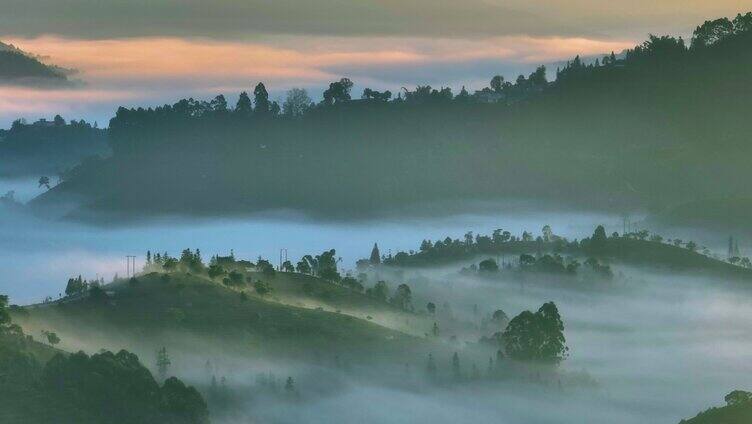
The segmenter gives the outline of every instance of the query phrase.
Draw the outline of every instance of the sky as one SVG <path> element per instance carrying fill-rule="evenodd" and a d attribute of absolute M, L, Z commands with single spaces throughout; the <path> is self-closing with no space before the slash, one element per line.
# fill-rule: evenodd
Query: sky
<path fill-rule="evenodd" d="M 76 88 L 46 89 L 0 86 L 0 128 L 21 117 L 31 120 L 60 113 L 66 118 L 85 119 L 105 125 L 118 106 L 150 106 L 172 103 L 183 97 L 209 98 L 222 93 L 232 102 L 240 91 L 249 90 L 259 81 L 264 81 L 273 98 L 281 99 L 291 87 L 306 87 L 315 99 L 329 82 L 345 76 L 355 81 L 355 97 L 366 87 L 396 90 L 421 84 L 481 89 L 495 73 L 511 78 L 520 73 L 530 73 L 538 64 L 555 63 L 580 55 L 605 54 L 634 46 L 650 33 L 687 36 L 703 20 L 752 10 L 752 0 L 665 0 L 657 1 L 639 0 L 461 0 L 273 0 L 67 0 L 0 0 L 0 40 L 42 57 L 43 61 L 79 71 L 72 77 L 81 82 Z"/>

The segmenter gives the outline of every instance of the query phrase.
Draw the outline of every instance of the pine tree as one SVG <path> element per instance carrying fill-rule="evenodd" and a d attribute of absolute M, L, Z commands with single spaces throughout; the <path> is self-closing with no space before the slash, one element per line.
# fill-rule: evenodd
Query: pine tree
<path fill-rule="evenodd" d="M 244 91 L 240 94 L 235 110 L 236 113 L 247 116 L 251 114 L 253 109 L 251 100 L 247 92 Z"/>
<path fill-rule="evenodd" d="M 370 260 L 371 265 L 378 265 L 381 263 L 381 259 L 379 249 L 377 244 L 375 243 L 371 253 Z"/>
<path fill-rule="evenodd" d="M 255 88 L 254 92 L 255 114 L 267 114 L 270 110 L 269 96 L 267 91 L 263 83 L 259 82 Z"/>

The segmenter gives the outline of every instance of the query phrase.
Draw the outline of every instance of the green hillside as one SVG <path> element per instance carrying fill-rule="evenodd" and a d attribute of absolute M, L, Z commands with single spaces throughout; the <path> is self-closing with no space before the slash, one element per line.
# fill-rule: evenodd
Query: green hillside
<path fill-rule="evenodd" d="M 36 341 L 13 322 L 7 306 L 7 297 L 0 295 L 0 422 L 10 424 L 42 424 L 49 423 L 72 424 L 95 424 L 107 422 L 113 424 L 209 424 L 207 405 L 199 392 L 174 377 L 166 378 L 161 385 L 142 364 L 137 356 L 124 350 L 115 354 L 103 350 L 91 356 L 81 352 L 71 354 L 45 345 Z M 56 334 L 47 332 L 43 336 L 52 346 L 60 341 Z M 12 307 L 14 317 L 29 317 L 23 309 Z"/>
<path fill-rule="evenodd" d="M 201 352 L 208 356 L 217 351 L 251 357 L 271 355 L 310 362 L 316 355 L 331 356 L 356 356 L 363 353 L 378 351 L 387 355 L 402 352 L 408 347 L 420 346 L 419 341 L 400 332 L 394 331 L 345 314 L 285 305 L 281 300 L 290 298 L 294 290 L 285 286 L 295 283 L 296 278 L 271 279 L 268 283 L 273 291 L 279 282 L 279 293 L 263 297 L 250 291 L 244 294 L 204 278 L 184 273 L 151 273 L 129 281 L 123 280 L 104 287 L 109 296 L 97 299 L 90 297 L 27 308 L 28 316 L 18 318 L 18 322 L 30 332 L 46 330 L 55 331 L 62 339 L 61 347 L 101 346 L 113 349 L 128 347 L 137 352 L 153 352 L 160 346 L 166 345 L 177 351 Z M 340 294 L 327 302 L 355 307 L 361 302 Z M 338 293 L 337 289 L 329 288 L 329 292 Z"/>
<path fill-rule="evenodd" d="M 593 258 L 611 263 L 639 266 L 679 273 L 689 273 L 748 282 L 752 280 L 752 264 L 748 258 L 733 258 L 734 263 L 724 261 L 710 255 L 710 251 L 705 251 L 693 241 L 675 240 L 665 240 L 660 236 L 644 230 L 635 233 L 606 235 L 603 227 L 599 226 L 591 237 L 580 240 L 567 240 L 549 233 L 535 239 L 531 233 L 525 232 L 521 237 L 513 236 L 508 232 L 497 230 L 491 235 L 473 235 L 469 232 L 464 240 L 448 238 L 436 241 L 424 240 L 417 251 L 406 252 L 402 251 L 385 258 L 384 264 L 388 266 L 403 267 L 424 267 L 475 260 L 479 258 L 518 257 L 528 255 L 531 261 L 535 261 L 537 256 L 557 257 L 568 256 L 584 259 Z"/>

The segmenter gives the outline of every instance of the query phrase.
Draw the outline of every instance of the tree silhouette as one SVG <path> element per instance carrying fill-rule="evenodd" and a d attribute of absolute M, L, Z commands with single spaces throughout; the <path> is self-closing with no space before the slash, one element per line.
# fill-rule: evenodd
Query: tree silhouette
<path fill-rule="evenodd" d="M 248 116 L 252 113 L 253 109 L 252 103 L 250 98 L 247 92 L 243 91 L 240 95 L 235 108 L 235 112 L 244 116 Z"/>
<path fill-rule="evenodd" d="M 255 113 L 262 115 L 267 115 L 270 111 L 269 95 L 263 83 L 259 82 L 254 90 L 254 95 Z"/>

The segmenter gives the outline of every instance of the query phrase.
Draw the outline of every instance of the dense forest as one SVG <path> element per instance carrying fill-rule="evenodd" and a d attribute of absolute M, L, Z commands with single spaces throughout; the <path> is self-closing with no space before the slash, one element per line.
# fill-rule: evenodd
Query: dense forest
<path fill-rule="evenodd" d="M 302 90 L 291 90 L 282 106 L 270 100 L 265 86 L 259 82 L 251 96 L 244 92 L 233 109 L 222 95 L 208 102 L 189 99 L 152 109 L 119 109 L 109 128 L 114 157 L 80 166 L 73 177 L 38 200 L 41 204 L 81 194 L 88 209 L 126 213 L 232 214 L 272 208 L 289 208 L 311 213 L 368 214 L 399 205 L 451 200 L 513 198 L 551 200 L 577 207 L 659 210 L 699 199 L 749 195 L 745 158 L 750 122 L 743 116 L 751 105 L 749 77 L 752 64 L 752 14 L 708 22 L 697 28 L 690 44 L 679 38 L 655 36 L 621 56 L 609 55 L 589 65 L 578 57 L 556 72 L 556 80 L 548 83 L 544 67 L 511 83 L 498 75 L 491 80 L 490 87 L 473 94 L 423 86 L 393 94 L 366 89 L 361 99 L 352 99 L 352 82 L 346 78 L 332 83 L 318 105 Z"/>
<path fill-rule="evenodd" d="M 64 179 L 69 171 L 84 160 L 91 157 L 108 155 L 110 150 L 107 140 L 106 130 L 99 129 L 97 124 L 92 125 L 83 120 L 67 122 L 58 114 L 52 121 L 42 119 L 32 123 L 27 123 L 22 120 L 15 121 L 9 130 L 0 130 L 0 177 L 44 177 L 53 182 Z"/>
<path fill-rule="evenodd" d="M 208 423 L 207 404 L 198 392 L 175 377 L 169 377 L 161 385 L 140 362 L 137 356 L 124 350 L 114 354 L 106 350 L 90 356 L 82 352 L 71 354 L 52 348 L 60 341 L 56 333 L 46 332 L 49 346 L 36 341 L 11 320 L 7 296 L 0 296 L 0 421 L 34 423 L 154 423 L 197 424 Z"/>

